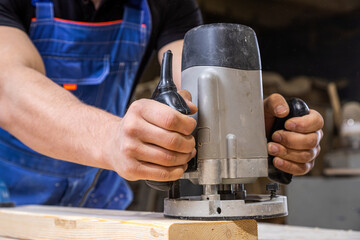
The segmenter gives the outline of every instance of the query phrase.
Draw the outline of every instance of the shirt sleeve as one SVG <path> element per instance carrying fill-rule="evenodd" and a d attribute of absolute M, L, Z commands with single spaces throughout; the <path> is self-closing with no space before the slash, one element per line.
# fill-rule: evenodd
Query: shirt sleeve
<path fill-rule="evenodd" d="M 17 0 L 1 0 L 0 3 L 0 26 L 8 26 L 17 28 L 26 32 L 28 32 L 32 14 L 33 8 L 31 4 L 31 1 Z"/>
<path fill-rule="evenodd" d="M 194 0 L 180 0 L 176 1 L 172 0 L 167 2 L 167 10 L 164 14 L 164 18 L 162 20 L 162 27 L 158 39 L 156 47 L 157 51 L 158 50 L 167 44 L 177 40 L 183 39 L 186 32 L 191 29 L 202 24 L 203 22 L 200 10 L 197 4 Z"/>

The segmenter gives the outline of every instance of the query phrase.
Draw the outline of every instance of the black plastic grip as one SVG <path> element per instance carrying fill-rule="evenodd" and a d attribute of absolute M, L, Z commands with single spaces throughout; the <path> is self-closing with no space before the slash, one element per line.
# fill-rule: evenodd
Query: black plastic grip
<path fill-rule="evenodd" d="M 190 115 L 191 111 L 185 101 L 177 91 L 176 85 L 174 84 L 172 76 L 172 54 L 170 50 L 164 53 L 162 63 L 161 69 L 160 80 L 151 98 L 152 99 L 167 105 L 173 108 L 183 114 Z M 160 182 L 147 180 L 146 182 L 148 186 L 160 191 L 169 191 L 172 187 L 174 182 Z"/>
<path fill-rule="evenodd" d="M 298 98 L 293 98 L 287 101 L 290 111 L 288 115 L 284 118 L 276 118 L 270 136 L 276 131 L 283 129 L 285 129 L 284 125 L 287 120 L 294 117 L 300 117 L 309 114 L 309 109 L 306 103 L 302 100 Z M 268 176 L 270 180 L 283 184 L 289 184 L 292 180 L 292 174 L 287 173 L 280 170 L 275 167 L 274 168 L 273 162 L 274 156 L 269 155 L 268 158 Z"/>

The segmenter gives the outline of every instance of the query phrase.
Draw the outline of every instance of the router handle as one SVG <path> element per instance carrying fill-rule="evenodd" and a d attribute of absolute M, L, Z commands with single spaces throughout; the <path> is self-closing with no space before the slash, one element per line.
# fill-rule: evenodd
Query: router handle
<path fill-rule="evenodd" d="M 284 118 L 276 118 L 270 136 L 276 131 L 283 129 L 285 129 L 284 125 L 287 120 L 294 117 L 300 117 L 309 114 L 309 109 L 306 103 L 302 100 L 298 98 L 293 98 L 287 101 L 290 111 L 288 115 Z M 292 174 L 287 173 L 280 170 L 275 167 L 274 168 L 273 162 L 274 156 L 269 155 L 268 158 L 268 178 L 273 181 L 283 184 L 289 184 L 292 180 Z"/>
<path fill-rule="evenodd" d="M 164 53 L 162 63 L 161 69 L 160 80 L 151 98 L 152 99 L 167 105 L 180 112 L 183 114 L 189 115 L 191 112 L 190 108 L 187 105 L 185 101 L 177 91 L 176 85 L 174 84 L 172 76 L 172 54 L 170 50 Z M 169 191 L 175 183 L 171 181 L 161 182 L 147 180 L 146 182 L 148 186 L 160 191 Z"/>

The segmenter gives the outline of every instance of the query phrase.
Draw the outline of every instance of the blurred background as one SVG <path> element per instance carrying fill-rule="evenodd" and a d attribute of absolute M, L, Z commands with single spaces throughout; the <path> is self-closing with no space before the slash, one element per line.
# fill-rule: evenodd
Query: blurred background
<path fill-rule="evenodd" d="M 360 0 L 221 0 L 197 0 L 203 15 L 204 23 L 226 22 L 244 24 L 254 29 L 258 38 L 262 61 L 264 97 L 277 92 L 286 97 L 299 97 L 306 101 L 310 107 L 320 112 L 325 119 L 324 138 L 321 143 L 322 151 L 313 170 L 304 177 L 295 177 L 290 185 L 281 189 L 284 195 L 288 195 L 289 217 L 270 220 L 277 223 L 325 228 L 360 230 Z M 163 205 L 162 199 L 166 194 L 150 189 L 141 181 L 130 183 L 134 191 L 135 200 L 129 209 L 147 211 L 162 211 Z M 137 88 L 133 99 L 148 98 L 157 84 L 160 67 L 155 56 Z M 266 179 L 261 179 L 255 184 L 245 186 L 249 193 L 265 193 Z"/>

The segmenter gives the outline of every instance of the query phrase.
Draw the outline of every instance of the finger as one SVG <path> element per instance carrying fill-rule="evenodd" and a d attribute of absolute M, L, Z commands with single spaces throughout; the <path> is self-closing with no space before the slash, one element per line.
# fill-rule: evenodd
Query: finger
<path fill-rule="evenodd" d="M 300 133 L 292 132 L 284 130 L 280 130 L 275 132 L 272 136 L 272 140 L 277 143 L 279 143 L 287 148 L 293 149 L 296 150 L 305 150 L 315 148 L 319 143 L 322 137 L 322 131 L 320 130 L 316 132 L 304 134 Z"/>
<path fill-rule="evenodd" d="M 274 166 L 280 170 L 294 175 L 304 175 L 308 173 L 314 166 L 315 162 L 315 160 L 305 163 L 298 163 L 286 160 L 284 160 L 278 157 L 275 157 L 273 161 L 274 161 Z"/>
<path fill-rule="evenodd" d="M 191 114 L 195 114 L 198 110 L 198 109 L 194 103 L 192 101 L 192 97 L 190 93 L 186 90 L 179 90 L 178 92 L 183 98 L 190 109 L 191 110 Z"/>
<path fill-rule="evenodd" d="M 191 117 L 187 116 L 164 104 L 151 100 L 142 99 L 134 102 L 130 107 L 129 111 L 133 112 L 138 115 L 142 116 L 143 119 L 150 123 L 159 127 L 170 131 L 174 131 L 186 135 L 190 135 L 196 127 L 196 121 Z"/>
<path fill-rule="evenodd" d="M 156 164 L 161 166 L 172 167 L 185 165 L 190 160 L 197 154 L 195 149 L 190 153 L 180 153 L 172 151 L 167 150 L 154 145 L 146 144 L 142 144 L 140 148 L 134 148 L 130 149 L 131 153 L 128 153 L 135 158 L 142 161 L 151 163 Z"/>
<path fill-rule="evenodd" d="M 317 157 L 320 152 L 320 145 L 319 145 L 312 149 L 306 150 L 298 150 L 288 149 L 281 145 L 276 143 L 272 142 L 268 144 L 268 151 L 270 155 L 282 158 L 282 159 L 291 161 L 299 163 L 305 163 L 309 162 L 313 160 Z"/>
<path fill-rule="evenodd" d="M 289 113 L 289 108 L 285 99 L 279 94 L 272 94 L 271 96 L 267 97 L 264 101 L 264 106 L 265 122 L 266 132 L 269 133 L 276 117 L 282 118 L 287 116 Z"/>
<path fill-rule="evenodd" d="M 163 148 L 167 150 L 174 151 L 180 153 L 185 153 L 187 154 L 192 153 L 195 147 L 195 138 L 191 135 L 185 135 L 175 132 L 170 131 L 163 129 L 151 124 L 147 123 L 148 124 L 139 124 L 137 128 L 133 127 L 131 131 L 127 131 L 127 134 L 131 137 L 139 139 L 141 142 L 151 144 Z M 126 146 L 129 145 L 135 145 L 130 142 L 128 142 L 123 144 Z M 131 148 L 131 146 L 128 147 Z"/>
<path fill-rule="evenodd" d="M 265 115 L 267 115 L 273 117 L 277 117 L 281 118 L 287 116 L 289 112 L 289 108 L 285 99 L 279 94 L 272 94 L 264 100 L 264 109 Z"/>
<path fill-rule="evenodd" d="M 291 131 L 293 131 L 301 133 L 309 133 L 317 131 L 323 128 L 324 124 L 324 122 L 323 118 L 317 111 L 310 109 L 310 110 L 309 114 L 301 117 L 295 117 L 290 119 L 286 121 L 285 126 L 285 128 Z"/>
<path fill-rule="evenodd" d="M 132 163 L 127 165 L 125 170 L 126 174 L 124 177 L 125 178 L 132 181 L 137 180 L 143 180 L 164 181 L 174 181 L 180 178 L 187 169 L 187 164 L 185 165 L 173 167 L 166 167 L 155 164 L 144 162 L 136 161 L 132 161 Z"/>
<path fill-rule="evenodd" d="M 184 89 L 182 89 L 177 92 L 185 99 L 189 101 L 192 101 L 192 96 L 190 92 Z"/>

